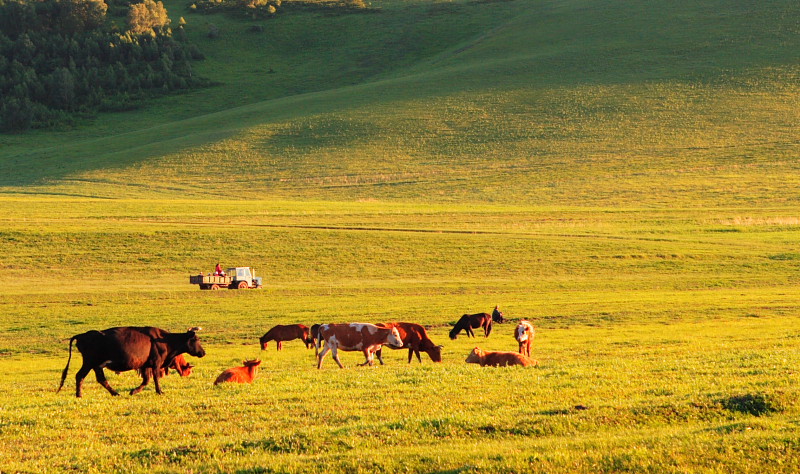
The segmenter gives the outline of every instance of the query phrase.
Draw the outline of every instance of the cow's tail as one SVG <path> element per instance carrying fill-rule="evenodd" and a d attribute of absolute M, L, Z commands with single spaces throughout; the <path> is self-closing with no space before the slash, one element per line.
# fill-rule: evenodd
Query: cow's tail
<path fill-rule="evenodd" d="M 72 352 L 72 346 L 74 342 L 78 336 L 77 335 L 70 338 L 69 349 L 69 357 L 65 368 L 62 373 L 60 384 L 57 390 L 57 394 L 63 387 L 68 371 L 71 360 Z"/>
<path fill-rule="evenodd" d="M 491 334 L 493 326 L 493 322 L 491 318 L 492 317 L 488 318 L 488 323 L 487 323 L 485 336 L 487 337 Z"/>

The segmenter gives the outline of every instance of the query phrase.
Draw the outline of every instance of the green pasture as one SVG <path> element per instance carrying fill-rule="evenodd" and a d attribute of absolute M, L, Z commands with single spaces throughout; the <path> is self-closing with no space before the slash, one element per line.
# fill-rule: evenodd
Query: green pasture
<path fill-rule="evenodd" d="M 336 15 L 296 11 L 258 22 L 245 16 L 192 14 L 185 2 L 165 1 L 173 20 L 184 16 L 188 35 L 207 56 L 193 68 L 215 86 L 157 100 L 135 111 L 100 115 L 72 128 L 0 137 L 0 473 L 302 473 L 306 472 L 521 473 L 783 473 L 800 471 L 800 289 L 800 113 L 800 7 L 796 1 L 517 0 L 503 1 L 375 1 L 371 13 Z M 163 397 L 150 388 L 131 398 L 126 392 L 139 384 L 132 373 L 107 374 L 122 396 L 114 398 L 88 376 L 82 400 L 73 396 L 80 355 L 74 354 L 64 391 L 56 392 L 71 335 L 121 325 L 156 325 L 175 332 L 199 325 L 207 354 L 189 378 L 166 377 Z M 313 353 L 296 341 L 261 353 L 257 339 L 275 324 L 343 322 L 420 322 L 443 348 L 444 361 L 406 364 L 406 350 L 385 353 L 386 366 L 359 367 L 360 353 L 342 353 L 343 371 L 329 357 L 317 371 Z M 537 368 L 484 368 L 463 363 L 471 349 L 516 350 L 512 327 L 522 317 L 535 322 Z M 189 275 L 212 270 L 215 263 L 255 267 L 266 287 L 250 291 L 202 291 L 188 284 Z M 511 320 L 486 338 L 448 340 L 449 327 L 464 313 L 489 312 L 497 304 Z M 254 384 L 213 387 L 217 374 L 249 357 L 264 360 Z M 211 23 L 221 32 L 215 40 L 205 36 Z"/>
<path fill-rule="evenodd" d="M 4 212 L 2 297 L 0 368 L 4 378 L 0 424 L 4 472 L 616 472 L 785 472 L 798 468 L 798 329 L 797 252 L 791 250 L 800 230 L 785 210 L 717 210 L 577 209 L 353 203 L 235 202 L 229 203 L 127 201 L 50 198 L 0 200 Z M 156 325 L 177 331 L 199 324 L 207 353 L 189 378 L 166 377 L 163 397 L 150 389 L 132 398 L 125 393 L 139 383 L 133 374 L 108 375 L 122 395 L 114 399 L 89 376 L 82 399 L 74 398 L 74 377 L 81 360 L 75 355 L 64 391 L 54 393 L 67 358 L 67 338 L 86 330 L 119 325 Z M 406 363 L 406 351 L 388 351 L 385 367 L 358 367 L 362 354 L 342 353 L 343 371 L 328 357 L 317 371 L 313 354 L 296 341 L 260 352 L 257 339 L 275 323 L 412 320 L 426 325 L 434 341 L 445 345 L 443 363 Z M 463 362 L 472 347 L 514 351 L 513 322 L 496 326 L 490 338 L 448 340 L 449 325 L 465 312 L 489 311 L 497 303 L 511 319 L 530 318 L 538 329 L 534 352 L 539 368 L 483 368 Z M 208 270 L 217 262 L 253 265 L 266 282 L 264 290 L 204 292 L 188 284 L 188 274 Z M 220 371 L 257 356 L 265 362 L 252 386 L 212 386 Z M 56 216 L 48 210 L 61 205 L 66 210 Z"/>

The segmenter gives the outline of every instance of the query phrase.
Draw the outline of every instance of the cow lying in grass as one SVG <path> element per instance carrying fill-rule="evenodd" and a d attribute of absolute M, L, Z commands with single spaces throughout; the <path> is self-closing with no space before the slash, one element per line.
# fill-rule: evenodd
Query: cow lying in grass
<path fill-rule="evenodd" d="M 261 360 L 245 360 L 242 367 L 236 367 L 227 369 L 220 374 L 213 385 L 217 385 L 224 382 L 251 383 L 256 375 L 258 366 L 261 364 Z"/>
<path fill-rule="evenodd" d="M 484 351 L 476 346 L 466 359 L 466 363 L 476 363 L 482 366 L 502 366 L 521 365 L 525 367 L 538 365 L 537 361 L 517 353 L 513 352 L 498 352 Z"/>

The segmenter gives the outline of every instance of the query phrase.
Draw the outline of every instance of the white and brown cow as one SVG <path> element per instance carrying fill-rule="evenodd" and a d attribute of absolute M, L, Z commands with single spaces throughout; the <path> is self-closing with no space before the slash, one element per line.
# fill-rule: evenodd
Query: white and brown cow
<path fill-rule="evenodd" d="M 515 338 L 519 344 L 519 353 L 527 357 L 531 357 L 531 348 L 535 334 L 534 326 L 527 320 L 521 320 L 515 328 Z"/>
<path fill-rule="evenodd" d="M 317 341 L 318 359 L 318 368 L 321 368 L 323 360 L 328 351 L 331 351 L 333 358 L 340 368 L 344 368 L 338 357 L 338 350 L 349 351 L 363 351 L 366 360 L 362 365 L 373 365 L 374 353 L 385 344 L 402 347 L 403 343 L 396 328 L 380 328 L 375 325 L 367 323 L 341 323 L 339 324 L 322 324 L 319 329 L 319 337 Z M 320 351 L 323 340 L 325 347 Z"/>

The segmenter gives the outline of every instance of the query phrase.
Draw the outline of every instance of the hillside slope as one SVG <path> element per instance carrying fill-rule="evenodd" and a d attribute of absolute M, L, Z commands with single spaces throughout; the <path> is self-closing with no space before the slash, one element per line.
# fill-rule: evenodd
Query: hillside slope
<path fill-rule="evenodd" d="M 0 155 L 0 185 L 3 193 L 49 193 L 102 197 L 224 197 L 233 186 L 242 198 L 278 199 L 456 201 L 586 205 L 782 205 L 798 201 L 798 144 L 800 8 L 795 1 L 747 2 L 637 2 L 572 0 L 532 2 L 516 0 L 509 2 L 384 2 L 381 14 L 330 17 L 294 15 L 276 21 L 264 34 L 280 38 L 261 59 L 253 39 L 244 33 L 247 23 L 224 17 L 210 18 L 235 30 L 222 43 L 204 39 L 201 29 L 190 31 L 210 57 L 197 70 L 224 84 L 128 114 L 106 117 L 93 129 L 5 138 Z M 275 63 L 276 74 L 263 74 Z M 403 43 L 416 45 L 404 53 Z"/>

